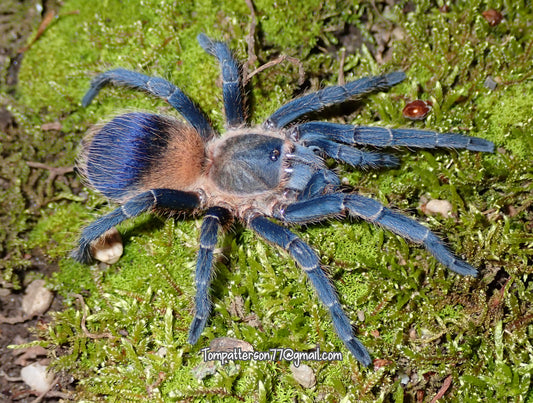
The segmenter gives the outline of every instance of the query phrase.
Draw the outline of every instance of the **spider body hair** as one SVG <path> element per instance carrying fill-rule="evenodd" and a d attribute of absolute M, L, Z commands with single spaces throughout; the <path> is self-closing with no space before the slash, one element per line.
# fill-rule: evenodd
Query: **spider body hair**
<path fill-rule="evenodd" d="M 377 201 L 357 194 L 340 191 L 340 178 L 323 162 L 326 157 L 360 168 L 389 167 L 399 165 L 397 157 L 383 152 L 361 149 L 356 146 L 428 148 L 453 148 L 485 152 L 493 152 L 494 144 L 481 138 L 416 129 L 394 129 L 336 124 L 325 122 L 299 122 L 306 115 L 372 92 L 386 90 L 404 80 L 406 75 L 399 71 L 375 77 L 365 77 L 342 86 L 331 86 L 293 100 L 279 108 L 260 126 L 250 128 L 246 125 L 239 66 L 228 47 L 201 34 L 198 39 L 203 48 L 218 59 L 221 66 L 226 130 L 223 137 L 218 136 L 201 110 L 177 87 L 165 80 L 122 69 L 111 70 L 96 76 L 82 102 L 86 107 L 106 84 L 120 85 L 142 90 L 164 99 L 185 117 L 186 124 L 170 117 L 141 112 L 123 114 L 102 125 L 97 126 L 84 138 L 78 166 L 87 184 L 121 206 L 84 228 L 72 257 L 80 262 L 91 263 L 95 244 L 115 226 L 127 219 L 148 211 L 205 213 L 201 229 L 195 280 L 197 291 L 195 299 L 195 315 L 190 328 L 189 343 L 196 343 L 206 325 L 211 308 L 209 294 L 214 250 L 220 233 L 234 217 L 268 242 L 287 251 L 304 271 L 330 314 L 335 330 L 353 356 L 366 367 L 372 362 L 369 353 L 355 336 L 348 316 L 344 313 L 337 295 L 321 267 L 319 258 L 311 248 L 286 227 L 350 215 L 376 224 L 426 248 L 444 266 L 459 274 L 477 276 L 477 270 L 453 254 L 435 234 L 413 219 L 387 208 Z"/>

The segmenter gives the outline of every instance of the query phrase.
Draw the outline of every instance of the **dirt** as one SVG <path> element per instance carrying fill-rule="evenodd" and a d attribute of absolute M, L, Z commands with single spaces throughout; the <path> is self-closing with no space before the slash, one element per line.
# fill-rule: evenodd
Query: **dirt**
<path fill-rule="evenodd" d="M 22 310 L 22 301 L 26 287 L 33 278 L 44 278 L 57 269 L 40 256 L 39 251 L 29 251 L 26 257 L 29 264 L 25 270 L 17 272 L 17 277 L 21 285 L 20 289 L 2 279 L 0 286 L 0 402 L 31 402 L 35 401 L 54 402 L 70 397 L 64 392 L 55 392 L 69 387 L 69 377 L 61 376 L 56 378 L 52 389 L 46 396 L 31 389 L 20 377 L 20 371 L 24 366 L 34 363 L 48 364 L 49 360 L 46 350 L 38 346 L 22 349 L 13 349 L 8 346 L 28 343 L 35 340 L 35 333 L 32 329 L 42 327 L 46 328 L 50 318 L 48 314 L 27 317 Z M 19 69 L 24 60 L 24 46 L 50 7 L 55 7 L 54 1 L 19 0 L 8 1 L 0 3 L 0 72 L 1 76 L 0 117 L 0 131 L 3 137 L 9 133 L 9 137 L 15 141 L 24 137 L 13 115 L 9 110 L 13 100 L 11 96 L 16 90 Z M 0 181 L 0 189 L 7 190 L 15 179 L 2 177 Z M 56 296 L 48 312 L 61 309 L 61 301 Z M 2 147 L 2 152 L 10 153 L 9 149 Z M 9 251 L 1 258 L 9 259 Z"/>

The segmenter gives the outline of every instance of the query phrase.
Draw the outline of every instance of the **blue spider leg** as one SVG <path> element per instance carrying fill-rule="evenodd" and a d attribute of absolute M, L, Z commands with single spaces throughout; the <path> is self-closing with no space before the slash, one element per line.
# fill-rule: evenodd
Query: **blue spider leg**
<path fill-rule="evenodd" d="M 308 113 L 320 110 L 331 105 L 341 103 L 355 97 L 381 90 L 387 90 L 405 79 L 405 73 L 398 71 L 386 75 L 362 78 L 358 80 L 350 82 L 342 86 L 331 86 L 301 97 L 289 102 L 281 107 L 276 111 L 263 123 L 263 127 L 268 130 L 277 129 L 284 127 L 301 116 Z"/>
<path fill-rule="evenodd" d="M 311 177 L 303 191 L 298 195 L 297 200 L 304 200 L 315 197 L 321 195 L 325 193 L 331 193 L 338 189 L 340 185 L 340 181 L 337 175 L 333 171 L 325 169 L 322 169 L 314 173 L 312 177 Z"/>
<path fill-rule="evenodd" d="M 299 238 L 288 229 L 276 224 L 264 217 L 259 216 L 249 220 L 249 226 L 262 237 L 269 242 L 279 246 L 285 250 L 287 250 L 300 267 L 304 270 L 317 292 L 318 296 L 322 302 L 329 310 L 336 331 L 340 338 L 358 361 L 365 366 L 370 365 L 371 359 L 366 349 L 358 339 L 354 336 L 352 326 L 349 319 L 344 312 L 337 297 L 336 292 L 321 268 L 319 259 L 315 252 L 304 241 Z"/>
<path fill-rule="evenodd" d="M 356 126 L 323 122 L 309 122 L 298 125 L 294 128 L 296 136 L 304 139 L 310 136 L 322 136 L 330 139 L 348 144 L 354 144 L 369 145 L 381 147 L 400 146 L 404 146 L 416 148 L 442 148 L 465 149 L 473 151 L 489 152 L 493 152 L 494 148 L 494 144 L 487 140 L 481 138 L 451 133 L 441 133 L 427 130 L 409 129 L 394 129 L 378 127 Z"/>
<path fill-rule="evenodd" d="M 376 200 L 355 194 L 333 193 L 288 205 L 277 212 L 274 217 L 289 223 L 301 223 L 318 221 L 327 217 L 336 216 L 347 211 L 352 215 L 381 226 L 417 244 L 421 244 L 442 264 L 458 274 L 476 276 L 477 270 L 457 257 L 444 245 L 443 241 L 427 228 L 413 219 L 388 209 Z"/>
<path fill-rule="evenodd" d="M 358 149 L 326 139 L 322 136 L 314 135 L 316 136 L 307 136 L 299 141 L 300 143 L 311 149 L 316 149 L 323 152 L 328 156 L 336 160 L 341 161 L 355 167 L 368 167 L 372 168 L 383 167 L 394 167 L 399 165 L 399 159 L 392 155 L 384 153 L 365 151 Z"/>
<path fill-rule="evenodd" d="M 213 136 L 214 132 L 203 112 L 178 88 L 166 80 L 158 77 L 153 77 L 129 70 L 118 68 L 100 74 L 93 79 L 91 83 L 91 87 L 84 96 L 82 103 L 84 107 L 88 106 L 93 99 L 105 85 L 111 84 L 131 87 L 135 89 L 143 90 L 154 96 L 164 99 L 184 117 L 198 132 L 205 141 Z"/>
<path fill-rule="evenodd" d="M 90 252 L 91 243 L 96 240 L 107 231 L 118 224 L 127 219 L 135 217 L 151 209 L 157 208 L 177 210 L 193 209 L 199 206 L 200 202 L 197 196 L 193 193 L 169 189 L 154 189 L 136 195 L 118 208 L 93 222 L 83 230 L 77 248 L 71 253 L 71 257 L 78 262 L 87 264 L 92 262 L 93 259 Z"/>
<path fill-rule="evenodd" d="M 213 252 L 217 242 L 218 231 L 221 227 L 228 219 L 230 214 L 228 210 L 220 207 L 213 207 L 208 209 L 204 218 L 201 229 L 200 242 L 200 247 L 196 267 L 196 290 L 195 304 L 196 308 L 195 315 L 190 327 L 188 342 L 194 345 L 198 340 L 207 322 L 211 308 L 209 296 L 209 288 L 211 280 L 212 268 Z"/>
<path fill-rule="evenodd" d="M 240 75 L 239 66 L 232 53 L 226 44 L 222 42 L 214 41 L 201 32 L 197 37 L 200 46 L 208 53 L 218 59 L 221 67 L 223 84 L 223 95 L 225 110 L 227 127 L 231 128 L 241 126 L 245 120 L 241 88 Z"/>

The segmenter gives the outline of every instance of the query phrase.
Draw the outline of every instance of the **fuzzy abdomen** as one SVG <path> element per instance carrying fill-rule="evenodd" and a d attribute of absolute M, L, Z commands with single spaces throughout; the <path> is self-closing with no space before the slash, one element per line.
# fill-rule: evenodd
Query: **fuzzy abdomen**
<path fill-rule="evenodd" d="M 162 188 L 182 190 L 194 183 L 201 174 L 204 161 L 204 145 L 198 133 L 191 127 L 170 117 L 138 112 L 134 112 L 115 117 L 105 125 L 97 127 L 84 139 L 79 168 L 89 185 L 114 201 L 121 202 L 142 191 L 149 189 Z"/>

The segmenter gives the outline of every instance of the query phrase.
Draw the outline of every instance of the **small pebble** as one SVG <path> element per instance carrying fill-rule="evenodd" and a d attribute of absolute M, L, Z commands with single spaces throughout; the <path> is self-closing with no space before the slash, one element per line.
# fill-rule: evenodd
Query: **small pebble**
<path fill-rule="evenodd" d="M 402 372 L 401 371 L 398 375 L 401 385 L 402 385 L 404 386 L 408 384 L 410 379 L 408 375 L 406 373 Z"/>
<path fill-rule="evenodd" d="M 305 388 L 311 388 L 316 385 L 316 377 L 311 367 L 305 364 L 301 364 L 297 367 L 291 363 L 289 367 L 292 373 L 293 377 L 299 384 Z"/>
<path fill-rule="evenodd" d="M 47 371 L 47 367 L 38 363 L 34 363 L 21 368 L 21 377 L 24 382 L 33 390 L 39 393 L 44 393 L 48 391 L 51 387 L 54 379 L 54 374 Z"/>
<path fill-rule="evenodd" d="M 53 300 L 53 293 L 45 287 L 45 280 L 35 280 L 26 287 L 26 290 L 22 300 L 22 309 L 26 315 L 31 317 L 42 314 L 48 310 Z"/>
<path fill-rule="evenodd" d="M 453 208 L 451 203 L 447 200 L 432 199 L 426 203 L 421 205 L 421 209 L 424 214 L 433 215 L 440 214 L 444 217 L 450 217 Z"/>
<path fill-rule="evenodd" d="M 210 343 L 210 350 L 214 352 L 220 351 L 221 352 L 228 351 L 232 351 L 235 349 L 239 348 L 243 351 L 247 351 L 252 352 L 254 351 L 253 346 L 249 343 L 245 341 L 234 338 L 228 337 L 221 337 L 213 339 Z"/>
<path fill-rule="evenodd" d="M 110 265 L 115 263 L 119 260 L 123 253 L 123 245 L 121 236 L 117 229 L 113 227 L 96 240 L 91 243 L 91 255 L 97 260 Z"/>
<path fill-rule="evenodd" d="M 491 76 L 487 76 L 487 77 L 484 83 L 484 86 L 492 91 L 496 89 L 497 85 L 497 83 Z"/>
<path fill-rule="evenodd" d="M 41 130 L 46 131 L 60 131 L 62 128 L 62 126 L 60 122 L 51 122 L 49 123 L 45 123 L 41 125 Z"/>

